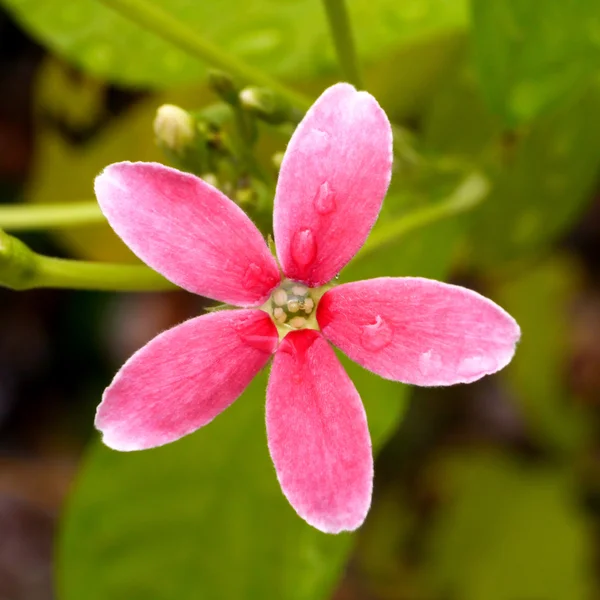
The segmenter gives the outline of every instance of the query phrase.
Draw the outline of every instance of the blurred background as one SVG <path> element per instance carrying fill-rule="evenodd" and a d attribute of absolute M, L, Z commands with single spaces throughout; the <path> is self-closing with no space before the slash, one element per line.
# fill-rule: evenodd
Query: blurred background
<path fill-rule="evenodd" d="M 22 292 L 0 289 L 0 600 L 322 599 L 351 600 L 571 600 L 600 598 L 600 48 L 600 3 L 588 0 L 512 0 L 357 0 L 348 2 L 365 84 L 405 133 L 411 148 L 400 155 L 380 225 L 431 207 L 460 204 L 473 177 L 485 177 L 485 194 L 464 201 L 465 206 L 400 235 L 341 274 L 344 281 L 383 275 L 433 277 L 474 288 L 504 306 L 520 323 L 524 335 L 511 366 L 472 385 L 422 390 L 385 382 L 358 369 L 350 371 L 366 404 L 377 456 L 374 502 L 366 524 L 354 535 L 325 536 L 302 522 L 282 498 L 267 453 L 264 431 L 264 377 L 210 427 L 168 447 L 126 456 L 102 448 L 92 425 L 103 389 L 126 358 L 161 330 L 203 311 L 207 302 L 183 292 L 114 293 L 44 289 Z M 168 101 L 193 111 L 224 102 L 208 83 L 205 66 L 95 0 L 0 0 L 0 202 L 4 204 L 93 200 L 93 178 L 105 165 L 120 160 L 170 160 L 155 144 L 152 124 L 157 108 Z M 317 0 L 204 3 L 176 0 L 155 3 L 229 51 L 315 98 L 325 86 L 341 79 L 322 4 Z M 134 259 L 103 223 L 76 228 L 12 232 L 42 255 L 131 263 Z M 222 186 L 268 229 L 272 189 L 238 173 Z M 258 121 L 257 160 L 276 177 L 273 155 L 284 150 L 293 124 Z"/>

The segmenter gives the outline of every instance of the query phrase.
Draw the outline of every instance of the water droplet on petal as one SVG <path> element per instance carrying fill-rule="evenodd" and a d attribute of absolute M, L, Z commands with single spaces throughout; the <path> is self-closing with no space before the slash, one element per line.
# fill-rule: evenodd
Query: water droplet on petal
<path fill-rule="evenodd" d="M 313 202 L 315 210 L 320 214 L 324 215 L 332 213 L 336 208 L 335 194 L 330 188 L 328 182 L 324 182 L 319 188 Z"/>
<path fill-rule="evenodd" d="M 495 358 L 488 356 L 472 356 L 464 359 L 460 362 L 457 368 L 457 372 L 463 377 L 467 378 L 478 377 L 497 370 L 497 364 Z"/>
<path fill-rule="evenodd" d="M 392 328 L 390 326 L 381 316 L 377 315 L 374 323 L 362 327 L 360 342 L 363 347 L 367 350 L 375 352 L 384 348 L 390 344 L 393 336 Z"/>
<path fill-rule="evenodd" d="M 299 267 L 304 267 L 312 263 L 315 258 L 317 250 L 316 243 L 314 235 L 310 229 L 303 229 L 295 232 L 292 242 L 291 253 L 294 261 Z"/>
<path fill-rule="evenodd" d="M 244 288 L 251 291 L 264 292 L 275 286 L 279 282 L 271 274 L 267 273 L 256 263 L 250 263 L 243 277 L 242 284 Z"/>
<path fill-rule="evenodd" d="M 427 376 L 436 374 L 442 368 L 442 363 L 441 356 L 437 353 L 430 349 L 419 356 L 418 367 L 422 375 Z"/>
<path fill-rule="evenodd" d="M 327 152 L 330 147 L 330 137 L 328 133 L 322 130 L 316 129 L 310 129 L 305 135 L 302 141 L 303 150 L 308 153 L 313 154 L 322 154 Z"/>
<path fill-rule="evenodd" d="M 256 321 L 253 317 L 249 317 L 237 322 L 234 326 L 237 334 L 240 340 L 245 344 L 251 347 L 262 351 L 271 355 L 275 350 L 277 345 L 277 336 L 274 326 L 270 323 L 265 327 L 265 321 Z M 273 330 L 269 331 L 269 325 Z"/>

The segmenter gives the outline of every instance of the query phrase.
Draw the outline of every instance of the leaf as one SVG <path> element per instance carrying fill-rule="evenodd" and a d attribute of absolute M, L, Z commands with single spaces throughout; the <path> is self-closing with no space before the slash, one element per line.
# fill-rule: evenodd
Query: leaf
<path fill-rule="evenodd" d="M 160 88 L 197 81 L 204 76 L 206 66 L 94 0 L 2 0 L 4 4 L 33 35 L 55 52 L 90 73 L 122 84 Z M 222 0 L 215 2 L 180 0 L 150 0 L 155 4 L 230 53 L 274 75 L 297 80 L 320 73 L 331 72 L 336 64 L 323 7 L 312 0 L 297 0 L 293 2 Z M 466 25 L 466 0 L 451 2 L 444 0 L 408 0 L 400 4 L 395 0 L 356 0 L 350 6 L 352 21 L 360 26 L 355 27 L 358 49 L 363 60 L 372 61 L 405 41 Z"/>
<path fill-rule="evenodd" d="M 478 262 L 488 265 L 503 259 L 511 259 L 530 252 L 534 252 L 558 238 L 578 218 L 586 204 L 591 201 L 600 162 L 600 121 L 596 118 L 600 91 L 596 88 L 574 98 L 557 113 L 548 115 L 537 121 L 518 143 L 515 153 L 498 174 L 493 191 L 487 201 L 472 213 L 471 235 Z"/>
<path fill-rule="evenodd" d="M 564 376 L 567 371 L 569 354 L 569 338 L 568 321 L 570 305 L 578 286 L 577 266 L 565 256 L 550 259 L 544 263 L 528 269 L 518 277 L 501 285 L 496 291 L 496 296 L 501 305 L 517 320 L 523 332 L 523 336 L 514 359 L 502 374 L 508 381 L 524 411 L 529 428 L 545 443 L 563 450 L 578 450 L 587 440 L 587 418 L 577 407 L 564 380 Z"/>
<path fill-rule="evenodd" d="M 542 112 L 558 104 L 570 95 L 574 89 L 582 88 L 600 68 L 600 3 L 587 0 L 545 0 L 542 5 L 538 0 L 472 0 L 473 32 L 475 59 L 485 95 L 491 107 L 511 125 L 530 120 Z"/>
<path fill-rule="evenodd" d="M 392 239 L 372 253 L 369 249 L 369 240 L 341 275 L 343 281 L 358 280 L 384 276 L 417 276 L 444 280 L 456 255 L 456 251 L 464 233 L 464 229 L 459 219 L 451 216 Z M 413 177 L 397 173 L 393 179 L 392 187 L 385 200 L 380 217 L 371 234 L 374 238 L 397 219 L 402 219 L 412 212 L 444 202 L 456 189 L 462 178 L 435 177 L 429 174 Z"/>
<path fill-rule="evenodd" d="M 454 457 L 443 464 L 443 473 L 448 481 L 449 503 L 439 516 L 433 539 L 429 576 L 436 590 L 435 597 L 456 598 L 463 600 L 513 600 L 517 599 L 582 600 L 589 597 L 589 574 L 584 570 L 590 559 L 589 525 L 579 510 L 569 473 L 548 467 L 518 464 L 497 454 Z"/>
<path fill-rule="evenodd" d="M 102 126 L 101 130 L 86 141 L 72 143 L 55 124 L 57 120 L 67 124 L 73 132 L 88 131 L 103 117 L 102 109 L 104 89 L 95 79 L 87 76 L 70 77 L 64 65 L 51 58 L 42 64 L 36 87 L 36 161 L 25 194 L 26 201 L 37 203 L 75 202 L 93 198 L 93 180 L 107 164 L 121 160 L 145 160 L 165 162 L 165 156 L 156 148 L 152 124 L 157 108 L 164 103 L 175 103 L 191 111 L 210 101 L 210 95 L 206 87 L 200 86 L 162 93 L 139 101 Z M 74 256 L 95 260 L 114 261 L 136 260 L 106 224 L 56 232 L 56 239 Z M 414 81 L 410 79 L 411 69 L 406 69 L 398 79 L 406 88 L 406 94 L 390 105 L 395 113 L 409 110 L 410 97 L 420 97 L 432 82 L 423 80 Z M 270 164 L 270 155 L 285 148 L 285 141 L 270 129 L 265 128 L 262 135 L 258 158 L 265 164 Z M 431 69 L 430 78 L 436 76 L 441 61 L 454 61 L 453 45 L 438 40 L 435 44 L 436 51 L 427 59 Z M 401 251 L 418 259 L 428 245 L 426 239 L 412 235 Z M 418 50 L 410 46 L 402 54 L 412 64 L 417 64 L 413 57 Z M 386 80 L 376 83 L 385 88 Z M 424 202 L 428 201 L 426 194 L 422 194 Z M 388 200 L 386 206 L 393 202 Z"/>
<path fill-rule="evenodd" d="M 60 600 L 104 600 L 108 598 L 155 600 L 210 598 L 214 600 L 268 598 L 283 600 L 314 600 L 329 598 L 351 549 L 352 535 L 329 536 L 312 528 L 298 518 L 281 493 L 267 450 L 264 422 L 265 374 L 257 378 L 237 402 L 208 426 L 172 445 L 144 452 L 124 454 L 113 452 L 96 442 L 82 468 L 80 478 L 64 516 L 58 554 L 58 587 Z M 342 360 L 365 403 L 375 454 L 395 429 L 406 405 L 408 388 L 374 376 L 342 356 Z M 449 264 L 442 252 L 416 251 L 402 263 L 417 273 L 430 272 L 444 278 Z M 372 254 L 369 265 L 375 273 L 391 254 L 387 248 Z M 364 267 L 359 261 L 347 269 L 348 278 L 357 279 Z M 448 239 L 438 235 L 431 243 L 447 249 Z"/>
<path fill-rule="evenodd" d="M 261 375 L 232 407 L 202 430 L 178 442 L 158 449 L 134 453 L 116 453 L 96 442 L 91 449 L 65 515 L 59 548 L 58 587 L 62 600 L 119 598 L 153 600 L 209 598 L 242 600 L 246 598 L 310 599 L 327 598 L 339 575 L 353 538 L 347 534 L 332 536 L 318 532 L 299 518 L 282 495 L 267 451 L 264 421 L 265 374 Z M 397 423 L 403 404 L 404 387 L 374 377 L 355 367 L 350 372 L 366 403 L 374 446 L 379 447 Z"/>
<path fill-rule="evenodd" d="M 104 126 L 87 141 L 71 142 L 54 123 L 58 121 L 66 123 L 74 132 L 90 130 L 103 116 L 101 108 L 104 89 L 91 77 L 68 78 L 64 66 L 51 59 L 43 62 L 36 84 L 36 160 L 25 194 L 25 201 L 36 203 L 59 203 L 73 201 L 92 200 L 94 196 L 93 184 L 96 176 L 109 164 L 123 160 L 165 161 L 164 156 L 155 144 L 152 125 L 157 108 L 164 103 L 173 103 L 192 108 L 207 101 L 209 96 L 206 89 L 200 87 L 161 94 L 136 103 Z M 68 251 L 78 257 L 103 261 L 133 261 L 137 260 L 106 223 L 56 232 L 56 238 Z"/>
<path fill-rule="evenodd" d="M 500 125 L 485 109 L 468 73 L 460 72 L 437 97 L 426 119 L 426 146 L 431 153 L 457 155 L 485 166 L 492 181 L 492 192 L 484 202 L 464 218 L 469 224 L 470 245 L 468 258 L 485 270 L 529 254 L 538 253 L 564 233 L 580 215 L 585 206 L 591 199 L 600 163 L 600 121 L 596 118 L 600 92 L 600 86 L 592 84 L 583 92 L 575 92 L 560 108 L 537 119 L 512 140 L 502 139 Z"/>

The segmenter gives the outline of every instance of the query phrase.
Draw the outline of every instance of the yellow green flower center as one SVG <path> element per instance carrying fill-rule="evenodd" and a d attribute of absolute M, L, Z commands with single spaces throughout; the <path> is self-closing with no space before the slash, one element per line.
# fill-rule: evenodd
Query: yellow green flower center
<path fill-rule="evenodd" d="M 271 294 L 270 305 L 270 312 L 274 321 L 277 326 L 286 326 L 293 329 L 301 329 L 307 326 L 310 321 L 314 321 L 314 314 L 316 306 L 316 302 L 311 293 L 311 289 L 304 284 L 288 280 L 286 280 Z"/>

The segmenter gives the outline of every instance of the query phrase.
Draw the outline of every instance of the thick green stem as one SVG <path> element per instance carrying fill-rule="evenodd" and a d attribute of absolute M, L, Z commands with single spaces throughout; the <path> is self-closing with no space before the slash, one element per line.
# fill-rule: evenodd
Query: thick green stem
<path fill-rule="evenodd" d="M 263 85 L 272 89 L 292 103 L 300 108 L 307 109 L 311 103 L 310 99 L 286 86 L 262 71 L 230 55 L 220 48 L 202 37 L 195 30 L 154 4 L 145 0 L 99 0 L 104 4 L 112 8 L 144 28 L 152 32 L 190 54 L 200 59 L 209 65 L 223 70 L 239 78 L 244 83 L 253 83 Z"/>
<path fill-rule="evenodd" d="M 86 202 L 69 203 L 50 205 L 32 205 L 28 204 L 0 205 L 0 229 L 19 231 L 74 227 L 102 223 L 105 219 L 96 201 L 84 201 Z"/>
<path fill-rule="evenodd" d="M 345 0 L 323 0 L 330 29 L 338 58 L 343 75 L 348 81 L 360 89 L 364 87 L 358 63 L 358 60 Z"/>
<path fill-rule="evenodd" d="M 479 172 L 473 172 L 468 175 L 445 201 L 415 211 L 383 225 L 372 232 L 366 244 L 358 255 L 356 260 L 361 260 L 382 247 L 400 237 L 426 226 L 469 210 L 483 201 L 490 191 L 490 183 L 487 177 Z"/>
<path fill-rule="evenodd" d="M 99 263 L 53 258 L 37 254 L 18 239 L 0 231 L 0 285 L 14 290 L 25 290 L 37 288 L 63 288 L 89 290 L 118 291 L 158 291 L 179 289 L 150 268 L 143 266 Z"/>

